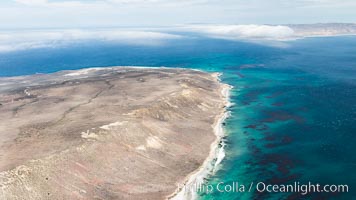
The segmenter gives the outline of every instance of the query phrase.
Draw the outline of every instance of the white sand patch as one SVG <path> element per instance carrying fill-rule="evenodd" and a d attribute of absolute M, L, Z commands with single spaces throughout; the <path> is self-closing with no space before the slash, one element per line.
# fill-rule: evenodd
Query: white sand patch
<path fill-rule="evenodd" d="M 106 130 L 110 130 L 118 126 L 120 126 L 124 125 L 127 121 L 122 121 L 124 122 L 116 122 L 106 125 L 101 126 L 100 128 Z"/>
<path fill-rule="evenodd" d="M 150 136 L 152 137 L 148 137 L 146 140 L 146 143 L 147 147 L 156 149 L 160 149 L 162 146 L 162 145 L 158 137 L 154 136 Z"/>
<path fill-rule="evenodd" d="M 88 129 L 86 132 L 83 132 L 81 133 L 81 137 L 85 139 L 98 139 L 99 137 L 96 133 L 90 132 Z"/>
<path fill-rule="evenodd" d="M 141 146 L 136 147 L 136 150 L 146 151 L 146 147 L 143 145 L 139 145 Z"/>
<path fill-rule="evenodd" d="M 98 70 L 103 70 L 112 69 L 110 68 L 87 68 L 89 69 L 84 69 L 78 70 L 74 72 L 63 75 L 66 76 L 75 76 L 86 75 L 90 73 L 91 72 L 100 71 Z"/>

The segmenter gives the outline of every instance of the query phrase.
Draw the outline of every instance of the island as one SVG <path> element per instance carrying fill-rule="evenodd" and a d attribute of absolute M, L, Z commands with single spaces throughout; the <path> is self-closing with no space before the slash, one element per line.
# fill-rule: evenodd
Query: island
<path fill-rule="evenodd" d="M 179 191 L 178 186 L 188 181 L 190 176 L 202 169 L 203 165 L 212 159 L 212 152 L 216 152 L 222 134 L 217 132 L 216 126 L 221 125 L 228 101 L 226 93 L 228 86 L 220 82 L 217 73 L 209 73 L 196 70 L 175 68 L 117 67 L 106 68 L 92 68 L 26 76 L 0 78 L 0 199 L 24 199 L 28 200 L 51 199 L 162 199 L 170 198 Z"/>

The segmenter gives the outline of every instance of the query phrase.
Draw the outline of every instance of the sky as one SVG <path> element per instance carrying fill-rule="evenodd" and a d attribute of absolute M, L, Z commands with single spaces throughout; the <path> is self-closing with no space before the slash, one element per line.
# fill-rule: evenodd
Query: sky
<path fill-rule="evenodd" d="M 356 0 L 224 0 L 81 0 L 0 0 L 0 53 L 39 48 L 51 48 L 76 43 L 80 43 L 94 40 L 98 41 L 122 43 L 136 45 L 161 45 L 173 40 L 190 37 L 180 33 L 184 32 L 206 37 L 233 40 L 247 40 L 251 41 L 262 40 L 281 41 L 295 38 L 294 31 L 285 24 L 302 24 L 336 22 L 356 22 Z"/>
<path fill-rule="evenodd" d="M 84 0 L 0 0 L 0 30 L 32 28 L 86 28 L 136 26 L 168 26 L 186 24 L 278 24 L 332 22 L 356 22 L 356 0 Z"/>

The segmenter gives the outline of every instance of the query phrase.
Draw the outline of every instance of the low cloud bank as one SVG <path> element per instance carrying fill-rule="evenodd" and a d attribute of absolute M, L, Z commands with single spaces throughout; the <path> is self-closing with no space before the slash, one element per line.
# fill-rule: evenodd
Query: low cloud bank
<path fill-rule="evenodd" d="M 142 45 L 161 45 L 168 41 L 175 40 L 187 37 L 184 33 L 193 33 L 198 36 L 231 40 L 264 41 L 268 40 L 273 41 L 277 41 L 291 39 L 294 37 L 294 30 L 286 26 L 254 25 L 189 25 L 187 26 L 182 26 L 169 28 L 133 29 L 114 29 L 92 30 L 44 30 L 0 32 L 0 52 L 6 52 L 20 50 L 39 48 L 57 47 L 68 44 L 91 41 L 109 41 L 123 44 Z"/>
<path fill-rule="evenodd" d="M 142 45 L 160 45 L 169 40 L 179 39 L 183 36 L 178 35 L 159 32 L 145 31 L 117 30 L 54 30 L 48 31 L 40 30 L 38 31 L 22 31 L 0 32 L 0 52 L 6 52 L 20 50 L 39 48 L 44 48 L 61 46 L 78 42 L 95 41 L 103 41 L 114 42 L 123 44 Z"/>
<path fill-rule="evenodd" d="M 191 31 L 200 33 L 209 37 L 219 38 L 233 40 L 239 40 L 243 39 L 254 40 L 261 40 L 259 39 L 268 40 L 282 40 L 291 39 L 294 35 L 294 31 L 290 27 L 286 26 L 256 25 L 194 25 L 190 26 L 187 26 L 183 29 L 191 30 Z"/>

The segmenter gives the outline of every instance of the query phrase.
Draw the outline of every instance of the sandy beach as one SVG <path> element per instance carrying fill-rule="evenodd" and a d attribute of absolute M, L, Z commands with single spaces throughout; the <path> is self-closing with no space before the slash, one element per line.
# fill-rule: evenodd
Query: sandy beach
<path fill-rule="evenodd" d="M 223 135 L 222 122 L 228 115 L 225 109 L 228 104 L 227 98 L 229 87 L 221 83 L 217 74 L 210 74 L 199 70 L 159 68 L 123 67 L 112 67 L 108 68 L 95 68 L 73 71 L 63 71 L 51 74 L 3 78 L 0 79 L 0 175 L 0 199 L 164 199 L 179 191 L 178 186 L 188 180 L 198 180 L 212 172 L 224 156 L 222 139 Z M 211 163 L 216 157 L 218 162 Z"/>

